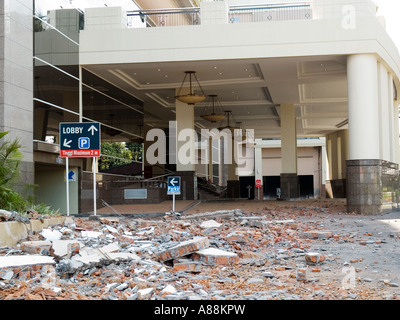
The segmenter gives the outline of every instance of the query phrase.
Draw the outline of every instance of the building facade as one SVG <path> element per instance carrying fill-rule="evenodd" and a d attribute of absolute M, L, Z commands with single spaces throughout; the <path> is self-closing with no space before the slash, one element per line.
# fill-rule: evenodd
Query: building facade
<path fill-rule="evenodd" d="M 0 116 L 0 129 L 21 138 L 24 146 L 23 170 L 26 182 L 38 184 L 35 197 L 56 207 L 65 208 L 65 159 L 59 157 L 59 123 L 64 122 L 101 122 L 103 142 L 144 144 L 143 174 L 127 176 L 99 174 L 97 185 L 97 203 L 143 203 L 165 198 L 165 176 L 171 174 L 183 176 L 183 199 L 195 199 L 199 196 L 198 179 L 203 179 L 225 190 L 227 197 L 243 197 L 249 187 L 261 187 L 263 197 L 273 197 L 273 191 L 279 186 L 283 200 L 312 196 L 347 197 L 349 211 L 373 214 L 398 207 L 400 149 L 398 119 L 400 76 L 400 58 L 397 48 L 386 32 L 383 19 L 377 15 L 373 1 L 347 1 L 315 0 L 311 2 L 285 1 L 265 1 L 254 6 L 232 1 L 183 1 L 182 9 L 173 1 L 164 1 L 158 8 L 149 7 L 148 1 L 136 1 L 139 10 L 127 11 L 120 7 L 76 9 L 69 1 L 57 0 L 60 7 L 46 10 L 46 1 L 5 1 L 1 13 L 3 35 L 2 106 Z M 71 183 L 73 213 L 90 211 L 92 201 L 92 159 L 71 159 L 70 168 L 75 178 Z M 175 97 L 192 89 L 183 79 L 189 71 L 197 76 L 198 94 L 218 97 L 226 117 L 219 122 L 203 120 L 208 107 L 205 101 L 190 106 Z M 242 147 L 235 149 L 235 129 L 242 138 L 245 132 L 251 132 L 249 140 L 240 141 Z M 303 140 L 317 141 L 315 146 L 302 147 Z M 231 136 L 222 140 L 221 131 L 228 128 Z M 252 166 L 242 167 L 244 157 Z M 279 146 L 270 145 L 265 141 L 278 141 Z M 234 154 L 242 149 L 242 157 Z"/>

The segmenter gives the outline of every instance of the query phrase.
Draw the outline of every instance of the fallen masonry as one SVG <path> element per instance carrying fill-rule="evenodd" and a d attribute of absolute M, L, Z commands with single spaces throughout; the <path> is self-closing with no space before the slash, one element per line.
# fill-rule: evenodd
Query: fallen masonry
<path fill-rule="evenodd" d="M 201 249 L 205 248 L 209 246 L 209 242 L 208 238 L 204 237 L 197 237 L 195 239 L 183 242 L 171 248 L 165 250 L 157 254 L 158 260 L 161 261 L 165 261 L 170 260 L 188 255 L 197 251 Z"/>
<path fill-rule="evenodd" d="M 269 203 L 260 209 L 223 210 L 191 213 L 180 217 L 170 216 L 151 218 L 102 217 L 98 222 L 82 218 L 70 218 L 63 223 L 38 232 L 32 232 L 14 247 L 0 247 L 0 300 L 42 299 L 53 300 L 244 300 L 370 299 L 398 299 L 400 295 L 398 269 L 400 258 L 398 238 L 385 224 L 378 224 L 376 218 L 365 217 L 360 224 L 360 216 L 344 213 L 322 201 L 305 209 L 291 203 Z"/>

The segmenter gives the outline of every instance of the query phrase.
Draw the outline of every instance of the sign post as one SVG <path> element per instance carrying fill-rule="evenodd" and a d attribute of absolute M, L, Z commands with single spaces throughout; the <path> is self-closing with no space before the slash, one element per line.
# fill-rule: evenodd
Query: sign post
<path fill-rule="evenodd" d="M 181 194 L 181 177 L 168 177 L 167 188 L 167 195 L 172 195 L 173 197 L 173 202 L 172 213 L 175 213 L 175 196 Z"/>
<path fill-rule="evenodd" d="M 101 152 L 100 147 L 100 123 L 95 123 L 90 122 L 86 123 L 60 123 L 60 157 L 66 158 L 66 172 L 67 214 L 69 217 L 69 175 L 69 158 L 74 157 L 78 158 L 83 157 L 93 157 L 93 182 L 94 212 L 94 216 L 97 216 L 97 207 L 96 202 L 97 198 L 96 187 L 96 169 L 97 157 L 100 157 Z"/>
<path fill-rule="evenodd" d="M 69 218 L 70 214 L 70 210 L 69 195 L 69 173 L 68 175 L 69 169 L 69 159 L 67 156 L 66 161 L 66 169 L 65 173 L 66 189 L 67 207 L 67 215 Z"/>
<path fill-rule="evenodd" d="M 260 195 L 260 191 L 262 188 L 262 181 L 260 180 L 256 180 L 256 185 L 258 196 L 258 200 L 262 200 Z"/>

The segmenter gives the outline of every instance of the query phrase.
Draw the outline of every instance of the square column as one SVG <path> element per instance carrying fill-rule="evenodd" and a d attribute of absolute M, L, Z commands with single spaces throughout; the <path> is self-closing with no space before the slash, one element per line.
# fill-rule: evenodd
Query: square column
<path fill-rule="evenodd" d="M 238 165 L 237 161 L 238 157 L 238 149 L 239 143 L 238 138 L 235 134 L 235 129 L 229 127 L 231 134 L 230 141 L 226 141 L 227 147 L 228 159 L 224 159 L 227 166 L 227 173 L 228 177 L 227 184 L 227 194 L 228 198 L 240 198 L 240 184 L 238 172 Z M 241 140 L 241 135 L 240 138 Z"/>
<path fill-rule="evenodd" d="M 280 106 L 281 120 L 281 132 L 282 144 L 281 148 L 282 154 L 282 169 L 280 181 L 281 189 L 281 197 L 284 199 L 298 198 L 300 194 L 298 173 L 297 154 L 297 136 L 295 110 L 295 106 L 292 104 L 284 104 Z"/>

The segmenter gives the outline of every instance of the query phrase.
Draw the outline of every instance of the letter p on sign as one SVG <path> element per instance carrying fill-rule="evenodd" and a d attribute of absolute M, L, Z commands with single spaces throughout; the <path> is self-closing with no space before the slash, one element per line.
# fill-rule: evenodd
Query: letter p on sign
<path fill-rule="evenodd" d="M 90 147 L 90 139 L 88 138 L 79 138 L 79 149 L 89 149 Z"/>

